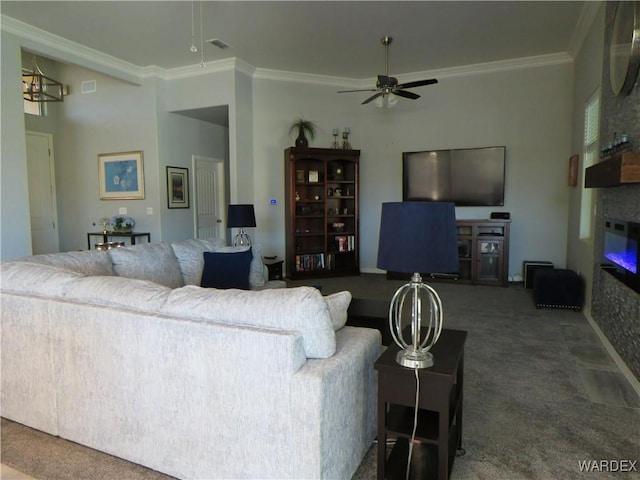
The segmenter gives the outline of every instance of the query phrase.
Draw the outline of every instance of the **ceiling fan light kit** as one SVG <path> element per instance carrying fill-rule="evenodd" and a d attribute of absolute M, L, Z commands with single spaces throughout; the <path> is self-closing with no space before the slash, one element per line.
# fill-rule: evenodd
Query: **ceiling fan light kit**
<path fill-rule="evenodd" d="M 360 89 L 339 91 L 338 93 L 359 92 L 377 92 L 363 101 L 361 105 L 365 105 L 375 100 L 374 104 L 379 107 L 385 107 L 390 108 L 398 103 L 396 96 L 398 96 L 414 100 L 420 98 L 420 95 L 409 91 L 407 89 L 439 83 L 437 79 L 429 79 L 410 82 L 399 84 L 397 78 L 393 77 L 389 75 L 389 45 L 394 41 L 392 37 L 386 36 L 380 39 L 385 48 L 385 74 L 377 76 L 376 89 Z"/>

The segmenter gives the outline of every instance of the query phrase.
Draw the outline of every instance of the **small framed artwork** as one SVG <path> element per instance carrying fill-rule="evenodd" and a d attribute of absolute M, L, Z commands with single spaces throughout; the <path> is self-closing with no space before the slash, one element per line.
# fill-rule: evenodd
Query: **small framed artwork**
<path fill-rule="evenodd" d="M 143 151 L 131 151 L 129 152 L 106 153 L 98 154 L 99 180 L 99 194 L 101 200 L 145 199 L 144 186 L 143 161 Z"/>
<path fill-rule="evenodd" d="M 309 180 L 307 180 L 311 183 L 315 183 L 319 182 L 319 172 L 316 170 L 310 170 L 308 176 Z"/>
<path fill-rule="evenodd" d="M 296 182 L 299 183 L 304 183 L 305 181 L 305 171 L 303 170 L 296 170 Z"/>
<path fill-rule="evenodd" d="M 166 167 L 167 179 L 167 188 L 168 208 L 172 209 L 189 208 L 189 195 L 188 168 L 172 167 Z"/>
<path fill-rule="evenodd" d="M 568 186 L 573 187 L 577 186 L 578 175 L 579 159 L 579 155 L 575 154 L 570 157 L 569 162 L 568 182 Z"/>

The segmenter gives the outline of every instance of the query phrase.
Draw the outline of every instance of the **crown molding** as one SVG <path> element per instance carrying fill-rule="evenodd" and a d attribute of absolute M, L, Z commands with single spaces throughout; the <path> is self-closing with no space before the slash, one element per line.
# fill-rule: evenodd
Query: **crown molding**
<path fill-rule="evenodd" d="M 148 67 L 145 76 L 149 77 L 153 76 L 165 80 L 170 80 L 194 77 L 215 73 L 230 71 L 236 71 L 251 76 L 255 68 L 240 59 L 234 57 L 210 62 L 205 62 L 203 67 L 199 64 L 192 65 L 170 69 L 163 69 L 159 67 Z"/>
<path fill-rule="evenodd" d="M 0 15 L 0 29 L 20 38 L 22 46 L 26 49 L 64 63 L 69 63 L 94 70 L 134 84 L 141 85 L 144 79 L 153 77 L 168 80 L 186 78 L 227 71 L 233 71 L 242 73 L 254 79 L 302 83 L 321 86 L 358 89 L 368 87 L 375 83 L 376 77 L 360 79 L 257 68 L 236 57 L 207 63 L 203 67 L 198 64 L 170 69 L 166 69 L 156 66 L 140 67 L 101 52 L 70 41 L 4 15 Z M 567 53 L 552 54 L 476 64 L 426 71 L 407 73 L 398 76 L 400 83 L 434 77 L 447 78 L 537 67 L 572 62 L 572 57 Z M 585 2 L 580 24 L 591 24 L 601 2 Z M 587 7 L 591 3 L 596 5 Z"/>
<path fill-rule="evenodd" d="M 404 83 L 410 81 L 415 81 L 426 78 L 448 78 L 500 72 L 507 71 L 528 69 L 568 63 L 573 61 L 572 57 L 565 52 L 512 59 L 461 66 L 418 72 L 414 72 L 398 76 L 399 82 Z"/>
<path fill-rule="evenodd" d="M 37 28 L 4 15 L 0 15 L 0 29 L 14 35 L 20 39 L 21 46 L 25 49 L 63 63 L 68 63 L 91 69 L 136 85 L 140 85 L 143 71 L 141 68 L 117 58 L 79 44 Z"/>
<path fill-rule="evenodd" d="M 569 55 L 573 58 L 575 58 L 582 46 L 587 36 L 589 31 L 595 20 L 601 7 L 605 3 L 601 0 L 597 0 L 593 1 L 585 1 L 580 16 L 570 39 L 567 50 Z"/>
<path fill-rule="evenodd" d="M 344 87 L 361 84 L 365 84 L 365 89 L 370 83 L 370 79 L 357 79 L 342 77 L 314 74 L 298 72 L 283 71 L 261 68 L 256 68 L 253 78 L 263 80 L 283 81 L 309 84 L 325 86 Z"/>

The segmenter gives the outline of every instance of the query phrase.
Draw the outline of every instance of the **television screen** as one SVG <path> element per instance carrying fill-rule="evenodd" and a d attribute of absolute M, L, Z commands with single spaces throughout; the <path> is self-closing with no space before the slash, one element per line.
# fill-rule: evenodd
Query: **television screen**
<path fill-rule="evenodd" d="M 441 150 L 403 153 L 403 200 L 408 201 L 414 200 L 427 201 L 454 202 L 458 206 L 504 206 L 505 146 L 480 148 Z"/>

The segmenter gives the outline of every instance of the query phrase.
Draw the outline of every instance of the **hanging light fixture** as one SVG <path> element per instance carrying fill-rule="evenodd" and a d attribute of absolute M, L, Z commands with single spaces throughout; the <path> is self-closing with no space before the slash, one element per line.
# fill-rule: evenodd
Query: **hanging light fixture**
<path fill-rule="evenodd" d="M 205 66 L 204 54 L 203 23 L 203 14 L 202 1 L 199 1 L 199 13 L 200 35 L 200 45 L 199 49 L 196 45 L 195 13 L 194 12 L 194 0 L 191 0 L 191 45 L 189 49 L 191 53 L 196 53 L 200 50 L 200 67 L 204 68 Z"/>
<path fill-rule="evenodd" d="M 203 45 L 204 47 L 203 32 L 203 20 L 202 5 L 202 1 L 200 0 L 199 4 L 200 16 L 200 50 L 201 56 L 200 67 L 203 68 L 205 67 L 204 54 L 204 50 Z"/>
<path fill-rule="evenodd" d="M 194 0 L 192 0 L 191 3 L 191 37 L 192 41 L 190 49 L 190 52 L 195 53 L 199 50 L 195 44 L 195 29 L 194 8 Z"/>
<path fill-rule="evenodd" d="M 34 56 L 31 70 L 23 68 L 22 73 L 23 97 L 26 100 L 32 102 L 61 102 L 64 98 L 64 86 L 59 82 L 44 75 L 38 65 Z"/>

